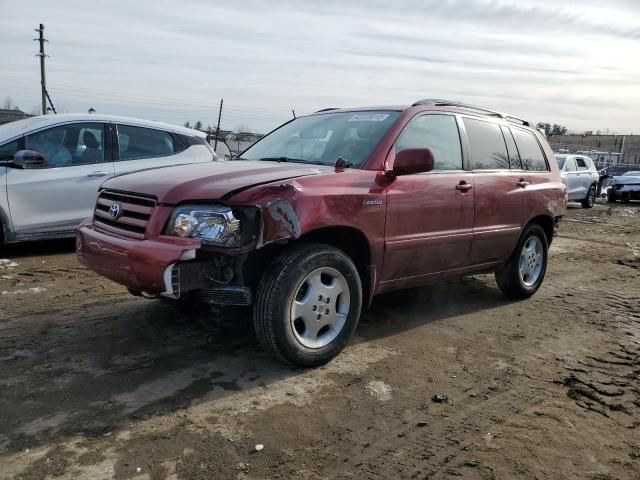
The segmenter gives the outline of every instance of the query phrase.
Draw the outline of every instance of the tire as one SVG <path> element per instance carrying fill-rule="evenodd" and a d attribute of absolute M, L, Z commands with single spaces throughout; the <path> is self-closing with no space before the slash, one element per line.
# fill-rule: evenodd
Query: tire
<path fill-rule="evenodd" d="M 607 195 L 607 202 L 610 203 L 615 203 L 616 201 L 616 197 L 614 192 L 612 188 L 608 190 Z"/>
<path fill-rule="evenodd" d="M 594 206 L 596 199 L 596 189 L 595 185 L 591 185 L 584 200 L 580 201 L 583 208 L 591 208 Z"/>
<path fill-rule="evenodd" d="M 540 287 L 546 274 L 548 255 L 548 243 L 544 230 L 537 224 L 530 224 L 525 228 L 511 257 L 495 271 L 497 285 L 505 296 L 510 299 L 525 299 L 531 297 Z M 524 263 L 523 268 L 527 273 L 521 275 L 521 262 Z M 528 248 L 534 247 L 533 251 Z M 533 263 L 535 267 L 530 268 Z"/>
<path fill-rule="evenodd" d="M 301 243 L 280 255 L 273 261 L 261 279 L 257 288 L 253 316 L 254 326 L 260 343 L 286 363 L 306 367 L 318 366 L 326 363 L 336 356 L 348 343 L 358 323 L 362 307 L 362 286 L 360 277 L 352 260 L 342 250 L 323 244 Z"/>

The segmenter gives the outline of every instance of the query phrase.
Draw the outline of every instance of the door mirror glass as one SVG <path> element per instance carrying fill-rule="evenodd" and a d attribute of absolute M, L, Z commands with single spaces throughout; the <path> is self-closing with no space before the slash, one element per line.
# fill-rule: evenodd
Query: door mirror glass
<path fill-rule="evenodd" d="M 50 166 L 46 155 L 37 151 L 29 150 L 20 150 L 14 154 L 12 165 L 24 169 L 32 169 L 47 168 Z"/>
<path fill-rule="evenodd" d="M 397 153 L 394 161 L 393 174 L 397 176 L 428 172 L 433 170 L 435 161 L 432 148 L 411 148 L 405 149 Z"/>

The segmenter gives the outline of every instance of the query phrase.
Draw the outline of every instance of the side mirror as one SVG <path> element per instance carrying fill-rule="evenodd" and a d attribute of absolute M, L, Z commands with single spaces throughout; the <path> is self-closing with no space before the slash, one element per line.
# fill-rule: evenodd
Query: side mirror
<path fill-rule="evenodd" d="M 36 151 L 30 150 L 20 150 L 14 154 L 14 158 L 12 164 L 18 168 L 27 169 L 34 169 L 45 168 L 49 167 L 48 159 L 46 155 Z"/>
<path fill-rule="evenodd" d="M 396 154 L 392 173 L 396 176 L 407 175 L 432 171 L 434 167 L 434 155 L 431 148 L 410 148 L 401 151 Z"/>

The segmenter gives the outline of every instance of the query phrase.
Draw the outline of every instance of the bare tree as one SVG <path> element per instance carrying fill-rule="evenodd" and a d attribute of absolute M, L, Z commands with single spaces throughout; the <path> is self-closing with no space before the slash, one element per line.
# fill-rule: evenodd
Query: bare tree
<path fill-rule="evenodd" d="M 3 104 L 2 108 L 6 109 L 10 109 L 19 110 L 19 107 L 13 103 L 13 101 L 11 97 L 7 96 L 4 100 L 2 106 Z"/>
<path fill-rule="evenodd" d="M 194 126 L 194 129 L 198 130 L 202 130 L 203 126 L 202 122 L 198 120 L 198 122 L 197 120 Z"/>

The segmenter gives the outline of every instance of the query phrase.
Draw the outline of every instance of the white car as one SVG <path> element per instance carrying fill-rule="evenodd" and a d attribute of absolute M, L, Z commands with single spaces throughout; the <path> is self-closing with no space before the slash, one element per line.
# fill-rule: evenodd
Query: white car
<path fill-rule="evenodd" d="M 619 176 L 614 176 L 607 192 L 607 198 L 610 203 L 613 203 L 619 200 L 627 201 L 632 200 L 640 200 L 640 171 L 629 171 Z"/>
<path fill-rule="evenodd" d="M 568 200 L 581 202 L 583 208 L 591 208 L 595 203 L 599 178 L 599 174 L 591 158 L 583 155 L 567 154 L 556 154 L 555 157 L 561 173 L 563 183 L 567 186 Z"/>
<path fill-rule="evenodd" d="M 94 114 L 61 114 L 32 117 L 0 126 L 0 244 L 31 240 L 72 237 L 78 224 L 93 213 L 99 187 L 103 181 L 116 175 L 156 167 L 214 161 L 217 157 L 206 140 L 206 135 L 198 131 L 162 123 L 129 118 Z"/>

